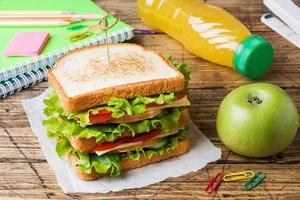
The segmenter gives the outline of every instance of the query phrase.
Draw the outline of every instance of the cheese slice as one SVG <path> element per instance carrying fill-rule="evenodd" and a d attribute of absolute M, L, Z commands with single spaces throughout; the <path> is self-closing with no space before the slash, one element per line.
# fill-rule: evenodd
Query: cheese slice
<path fill-rule="evenodd" d="M 131 115 L 126 115 L 123 117 L 117 119 L 113 119 L 108 122 L 111 123 L 127 123 L 131 122 L 140 121 L 146 119 L 153 118 L 161 112 L 161 109 L 155 109 L 157 110 L 147 111 L 144 113 L 136 115 L 130 116 Z"/>
<path fill-rule="evenodd" d="M 167 133 L 163 133 L 156 136 L 146 141 L 144 141 L 142 145 L 130 146 L 123 148 L 118 150 L 118 152 L 122 153 L 123 152 L 133 151 L 139 148 L 145 148 L 150 147 L 159 141 L 160 141 L 161 138 L 176 134 L 177 132 L 178 134 L 178 129 L 176 130 L 174 130 Z"/>
<path fill-rule="evenodd" d="M 155 139 L 161 138 L 165 137 L 176 134 L 176 132 L 177 134 L 179 130 L 183 129 L 183 127 L 181 128 L 177 128 L 170 131 L 169 132 L 160 134 L 152 138 Z"/>
<path fill-rule="evenodd" d="M 113 148 L 107 150 L 101 151 L 95 151 L 95 153 L 99 156 L 100 156 L 106 153 L 116 150 L 132 146 L 134 146 L 142 144 L 144 142 L 140 141 L 142 142 L 137 142 L 127 143 L 121 144 Z"/>
<path fill-rule="evenodd" d="M 166 108 L 177 107 L 181 107 L 190 106 L 191 104 L 187 97 L 187 95 L 185 95 L 185 96 L 181 98 L 176 100 L 169 104 L 165 104 L 152 107 L 148 107 L 146 110 L 147 112 L 152 111 L 157 109 L 161 110 Z"/>
<path fill-rule="evenodd" d="M 119 153 L 129 152 L 127 151 L 133 151 L 140 148 L 146 148 L 152 146 L 160 140 L 161 139 L 153 139 L 145 142 L 144 142 L 140 145 L 133 146 L 129 147 L 127 147 L 117 150 Z"/>

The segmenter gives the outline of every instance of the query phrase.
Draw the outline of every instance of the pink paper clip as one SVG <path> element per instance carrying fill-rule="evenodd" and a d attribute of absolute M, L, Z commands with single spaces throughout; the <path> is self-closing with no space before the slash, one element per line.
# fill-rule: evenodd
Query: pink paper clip
<path fill-rule="evenodd" d="M 223 179 L 224 175 L 223 173 L 219 173 L 217 174 L 211 179 L 206 188 L 205 191 L 206 192 L 209 194 L 210 194 L 216 191 Z"/>

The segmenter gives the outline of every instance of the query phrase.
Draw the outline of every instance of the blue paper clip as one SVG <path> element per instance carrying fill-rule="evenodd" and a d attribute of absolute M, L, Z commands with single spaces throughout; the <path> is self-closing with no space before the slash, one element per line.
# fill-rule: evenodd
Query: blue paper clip
<path fill-rule="evenodd" d="M 249 191 L 256 187 L 266 178 L 266 174 L 263 172 L 256 172 L 258 173 L 254 173 L 256 174 L 244 184 L 243 183 L 242 187 L 245 191 Z"/>

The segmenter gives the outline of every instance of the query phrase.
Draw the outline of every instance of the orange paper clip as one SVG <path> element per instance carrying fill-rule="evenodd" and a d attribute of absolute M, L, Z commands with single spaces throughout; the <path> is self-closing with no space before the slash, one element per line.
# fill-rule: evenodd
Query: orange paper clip
<path fill-rule="evenodd" d="M 223 173 L 219 173 L 213 177 L 208 184 L 205 190 L 205 193 L 206 191 L 209 195 L 210 194 L 216 191 L 216 190 L 219 186 L 223 179 L 224 175 Z"/>

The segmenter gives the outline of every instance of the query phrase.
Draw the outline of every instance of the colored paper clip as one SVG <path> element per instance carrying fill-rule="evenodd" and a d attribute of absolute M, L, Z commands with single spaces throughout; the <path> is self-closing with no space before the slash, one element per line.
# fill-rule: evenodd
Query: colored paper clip
<path fill-rule="evenodd" d="M 149 35 L 158 34 L 158 32 L 154 30 L 140 29 L 135 29 L 133 30 L 134 34 L 145 35 Z"/>
<path fill-rule="evenodd" d="M 75 25 L 77 26 L 72 26 L 67 28 L 67 30 L 72 30 L 70 31 L 83 29 L 86 27 L 88 26 L 86 25 Z"/>
<path fill-rule="evenodd" d="M 93 34 L 92 32 L 88 31 L 83 31 L 81 32 L 77 32 L 68 36 L 68 38 L 71 42 L 75 42 L 82 39 L 86 38 Z"/>
<path fill-rule="evenodd" d="M 216 191 L 216 190 L 219 186 L 223 179 L 224 174 L 223 173 L 219 173 L 213 177 L 208 184 L 205 190 L 205 193 L 206 191 L 209 195 L 210 194 Z"/>
<path fill-rule="evenodd" d="M 252 178 L 254 176 L 254 172 L 250 171 L 241 171 L 243 172 L 232 173 L 224 175 L 223 180 L 227 182 L 232 181 L 247 179 Z"/>
<path fill-rule="evenodd" d="M 258 172 L 244 184 L 243 183 L 242 187 L 245 191 L 249 191 L 256 187 L 266 178 L 266 174 L 263 172 Z"/>

